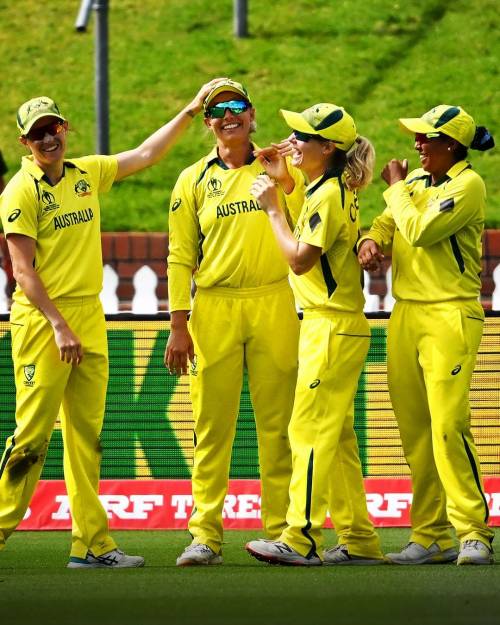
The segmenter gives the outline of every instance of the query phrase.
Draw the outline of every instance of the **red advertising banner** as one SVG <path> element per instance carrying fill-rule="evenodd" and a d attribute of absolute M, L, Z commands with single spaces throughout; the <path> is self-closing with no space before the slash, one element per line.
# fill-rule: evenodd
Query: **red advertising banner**
<path fill-rule="evenodd" d="M 100 498 L 109 518 L 111 528 L 124 530 L 153 529 L 185 529 L 193 506 L 190 480 L 102 480 L 100 487 Z M 376 527 L 400 527 L 409 526 L 409 512 L 412 498 L 410 479 L 366 478 L 365 483 L 368 510 Z M 64 481 L 49 480 L 40 482 L 24 519 L 18 528 L 26 530 L 65 530 L 71 528 L 71 517 Z M 260 529 L 260 482 L 256 480 L 231 480 L 225 502 L 223 515 L 225 529 Z M 490 511 L 490 525 L 500 527 L 500 477 L 490 477 L 484 479 L 486 495 Z M 328 519 L 326 526 L 332 527 Z"/>

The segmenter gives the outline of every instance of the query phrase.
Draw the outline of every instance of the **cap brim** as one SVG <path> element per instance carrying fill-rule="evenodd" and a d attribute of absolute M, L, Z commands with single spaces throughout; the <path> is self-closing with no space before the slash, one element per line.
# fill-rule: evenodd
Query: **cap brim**
<path fill-rule="evenodd" d="M 300 113 L 290 111 L 282 109 L 280 111 L 287 125 L 293 130 L 295 130 L 309 134 L 319 134 L 303 117 Z"/>
<path fill-rule="evenodd" d="M 436 132 L 436 129 L 430 124 L 426 122 L 420 118 L 403 118 L 399 120 L 401 128 L 406 132 L 413 134 L 417 133 L 424 134 Z"/>
<path fill-rule="evenodd" d="M 26 136 L 29 132 L 35 123 L 40 119 L 44 117 L 53 117 L 59 119 L 64 122 L 66 120 L 63 116 L 53 113 L 42 112 L 34 117 L 25 128 L 21 129 L 22 136 Z"/>
<path fill-rule="evenodd" d="M 223 92 L 230 92 L 235 93 L 243 97 L 246 101 L 250 102 L 248 96 L 245 92 L 234 87 L 230 85 L 224 85 L 218 86 L 211 90 L 205 99 L 203 105 L 205 110 L 215 96 Z"/>

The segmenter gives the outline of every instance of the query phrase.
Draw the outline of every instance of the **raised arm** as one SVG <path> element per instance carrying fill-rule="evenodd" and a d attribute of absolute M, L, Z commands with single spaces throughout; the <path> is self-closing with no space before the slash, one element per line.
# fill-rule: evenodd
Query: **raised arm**
<path fill-rule="evenodd" d="M 162 159 L 178 140 L 193 119 L 200 111 L 203 105 L 203 101 L 213 87 L 222 78 L 216 78 L 202 86 L 192 101 L 186 106 L 171 120 L 151 135 L 140 145 L 134 149 L 123 152 L 117 154 L 118 168 L 116 177 L 117 181 L 153 165 Z"/>

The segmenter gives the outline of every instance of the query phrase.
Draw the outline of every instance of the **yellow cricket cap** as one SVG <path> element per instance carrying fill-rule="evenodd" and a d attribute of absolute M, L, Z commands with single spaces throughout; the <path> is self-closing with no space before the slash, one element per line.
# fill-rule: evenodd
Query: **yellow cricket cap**
<path fill-rule="evenodd" d="M 428 111 L 421 118 L 403 118 L 398 120 L 404 130 L 413 133 L 429 134 L 430 133 L 442 133 L 451 137 L 466 147 L 470 147 L 476 132 L 476 124 L 473 119 L 462 107 L 446 105 L 442 104 L 435 107 Z"/>
<path fill-rule="evenodd" d="M 347 152 L 353 145 L 357 137 L 357 131 L 353 118 L 341 107 L 328 103 L 318 103 L 299 113 L 281 109 L 280 111 L 289 127 L 298 131 L 313 135 L 318 135 L 323 138 L 330 140 L 337 144 L 340 149 Z"/>
<path fill-rule="evenodd" d="M 17 111 L 17 125 L 20 131 L 23 136 L 27 135 L 36 121 L 42 117 L 49 116 L 57 117 L 63 121 L 67 121 L 61 114 L 58 106 L 51 98 L 43 96 L 34 98 L 22 104 Z"/>
<path fill-rule="evenodd" d="M 206 97 L 203 103 L 205 111 L 212 99 L 220 93 L 227 91 L 236 93 L 242 97 L 249 102 L 251 102 L 250 97 L 247 90 L 241 83 L 234 81 L 230 79 L 224 79 L 217 83 L 209 93 Z"/>

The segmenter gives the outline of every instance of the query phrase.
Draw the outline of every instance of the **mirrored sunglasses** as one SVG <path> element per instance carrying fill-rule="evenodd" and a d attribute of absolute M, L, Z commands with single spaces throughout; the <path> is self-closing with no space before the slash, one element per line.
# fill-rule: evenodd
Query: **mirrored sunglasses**
<path fill-rule="evenodd" d="M 39 141 L 44 138 L 46 133 L 52 136 L 56 136 L 58 134 L 63 130 L 64 126 L 64 121 L 58 120 L 50 123 L 46 125 L 30 130 L 26 137 L 29 141 Z"/>
<path fill-rule="evenodd" d="M 218 118 L 223 118 L 227 109 L 234 115 L 238 115 L 241 114 L 250 108 L 251 104 L 247 101 L 239 100 L 230 100 L 232 101 L 221 102 L 207 108 L 205 113 L 205 117 Z"/>

